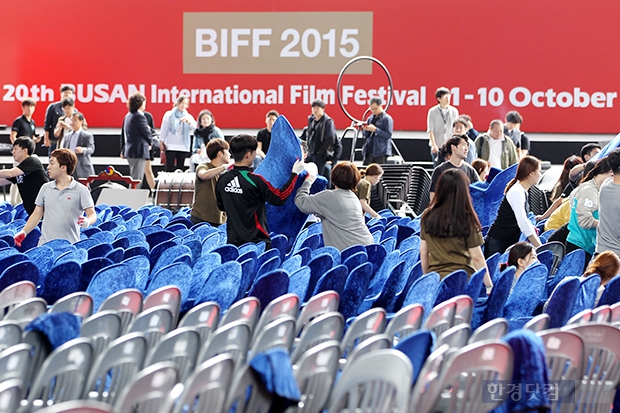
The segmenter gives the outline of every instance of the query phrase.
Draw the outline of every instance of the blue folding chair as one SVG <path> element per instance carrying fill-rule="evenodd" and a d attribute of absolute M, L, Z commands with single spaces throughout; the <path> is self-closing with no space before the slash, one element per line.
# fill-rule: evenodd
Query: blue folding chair
<path fill-rule="evenodd" d="M 312 255 L 313 259 L 314 257 L 324 253 L 330 254 L 332 257 L 335 265 L 339 265 L 342 263 L 341 260 L 341 255 L 340 251 L 336 248 L 332 246 L 324 246 L 312 251 Z"/>
<path fill-rule="evenodd" d="M 208 254 L 200 257 L 198 261 L 194 265 L 192 272 L 192 279 L 191 286 L 187 300 L 184 300 L 184 306 L 182 306 L 181 311 L 186 311 L 193 306 L 196 300 L 198 299 L 203 287 L 212 271 L 221 264 L 221 257 L 217 254 Z"/>
<path fill-rule="evenodd" d="M 585 263 L 585 251 L 578 249 L 565 255 L 558 268 L 554 277 L 550 279 L 547 285 L 547 292 L 551 293 L 557 284 L 567 276 L 581 276 Z"/>
<path fill-rule="evenodd" d="M 131 267 L 135 275 L 135 288 L 140 291 L 144 296 L 147 288 L 150 271 L 150 263 L 147 257 L 139 255 L 125 259 L 121 262 Z"/>
<path fill-rule="evenodd" d="M 403 303 L 408 292 L 411 287 L 418 279 L 422 277 L 423 273 L 421 265 L 421 261 L 417 261 L 409 272 L 401 289 L 396 295 L 396 299 L 392 308 L 387 310 L 391 312 L 395 312 L 400 310 L 403 306 Z"/>
<path fill-rule="evenodd" d="M 437 294 L 437 297 L 434 306 L 464 293 L 468 280 L 468 276 L 465 270 L 457 270 L 447 275 L 441 280 Z"/>
<path fill-rule="evenodd" d="M 481 305 L 476 304 L 472 317 L 471 325 L 473 330 L 493 319 L 502 317 L 504 306 L 508 298 L 516 270 L 514 266 L 510 266 L 500 273 L 495 282 L 490 294 L 487 299 L 482 301 Z"/>
<path fill-rule="evenodd" d="M 190 250 L 192 259 L 192 263 L 191 265 L 193 266 L 197 260 L 201 257 L 202 253 L 202 246 L 200 242 L 196 239 L 191 239 L 186 237 L 182 239 L 181 244 L 188 247 Z"/>
<path fill-rule="evenodd" d="M 155 246 L 165 241 L 167 241 L 175 237 L 175 234 L 170 231 L 164 230 L 160 230 L 146 235 L 146 240 L 152 250 Z"/>
<path fill-rule="evenodd" d="M 285 235 L 281 234 L 277 234 L 271 238 L 271 248 L 279 251 L 280 255 L 280 259 L 282 262 L 285 258 L 288 251 L 288 246 L 289 244 L 288 239 Z"/>
<path fill-rule="evenodd" d="M 215 248 L 210 252 L 216 253 L 220 255 L 223 263 L 236 260 L 239 255 L 239 252 L 236 246 L 229 244 L 225 244 Z"/>
<path fill-rule="evenodd" d="M 431 272 L 424 275 L 415 282 L 407 292 L 405 299 L 404 299 L 402 307 L 405 307 L 411 304 L 421 304 L 424 309 L 424 319 L 427 317 L 435 303 L 439 286 L 440 280 L 439 274 L 435 272 Z"/>
<path fill-rule="evenodd" d="M 354 245 L 352 246 L 347 248 L 342 251 L 341 252 L 341 260 L 343 264 L 350 256 L 351 256 L 360 252 L 362 252 L 366 253 L 366 248 L 362 245 Z"/>
<path fill-rule="evenodd" d="M 110 259 L 103 257 L 97 257 L 87 261 L 81 264 L 81 277 L 79 285 L 78 291 L 85 291 L 90 283 L 94 275 L 100 270 L 114 264 Z"/>
<path fill-rule="evenodd" d="M 158 272 L 162 268 L 168 266 L 173 263 L 181 261 L 191 266 L 192 260 L 191 250 L 185 245 L 175 245 L 170 248 L 163 251 L 162 254 L 158 257 L 156 262 L 151 271 L 153 273 Z"/>
<path fill-rule="evenodd" d="M 66 295 L 77 292 L 80 284 L 81 274 L 81 266 L 78 262 L 72 261 L 68 261 L 59 264 L 51 268 L 49 272 L 40 282 L 37 293 L 38 296 L 45 299 L 49 303 L 53 303 Z"/>
<path fill-rule="evenodd" d="M 242 276 L 240 281 L 240 285 L 239 290 L 235 302 L 245 297 L 251 286 L 256 278 L 255 276 L 256 272 L 255 265 L 256 267 L 256 261 L 250 258 L 244 261 L 240 262 L 242 269 Z"/>
<path fill-rule="evenodd" d="M 285 261 L 281 264 L 280 268 L 287 272 L 289 275 L 293 273 L 299 269 L 302 265 L 302 259 L 299 255 L 295 255 L 291 257 L 290 257 Z"/>
<path fill-rule="evenodd" d="M 549 328 L 558 328 L 563 327 L 573 314 L 574 305 L 580 292 L 581 284 L 578 277 L 569 277 L 564 278 L 555 288 L 547 302 L 544 313 L 549 314 L 550 318 Z"/>
<path fill-rule="evenodd" d="M 104 257 L 109 259 L 115 263 L 120 263 L 124 258 L 124 249 L 121 247 L 119 247 L 114 249 L 105 255 L 106 256 Z"/>
<path fill-rule="evenodd" d="M 348 268 L 349 272 L 353 270 L 355 268 L 368 261 L 368 256 L 365 251 L 365 248 L 361 251 L 356 253 L 349 256 L 348 257 L 343 263 L 343 265 L 344 265 Z"/>
<path fill-rule="evenodd" d="M 111 244 L 105 243 L 101 243 L 90 247 L 87 251 L 88 255 L 88 259 L 98 258 L 101 257 L 105 257 L 113 248 Z"/>
<path fill-rule="evenodd" d="M 598 289 L 601 282 L 600 276 L 598 274 L 594 274 L 587 277 L 579 277 L 580 285 L 580 290 L 574 305 L 572 316 L 573 316 L 584 310 L 594 308 L 597 296 Z"/>
<path fill-rule="evenodd" d="M 345 285 L 348 275 L 348 270 L 346 266 L 342 265 L 337 265 L 326 272 L 318 281 L 312 296 L 314 296 L 325 291 L 333 290 L 337 292 L 342 297 Z"/>
<path fill-rule="evenodd" d="M 252 296 L 258 298 L 261 304 L 261 309 L 266 308 L 269 303 L 275 299 L 285 294 L 287 294 L 289 285 L 289 278 L 287 273 L 281 270 L 275 270 L 270 272 L 255 280 L 255 281 L 248 293 L 248 297 Z"/>
<path fill-rule="evenodd" d="M 304 266 L 308 265 L 310 261 L 313 257 L 312 256 L 312 252 L 309 247 L 308 249 L 307 247 L 297 251 L 294 255 L 299 255 L 302 259 L 302 264 L 300 265 Z"/>
<path fill-rule="evenodd" d="M 486 292 L 483 288 L 484 277 L 486 273 L 487 269 L 483 267 L 478 270 L 470 277 L 468 282 L 465 288 L 465 294 L 471 297 L 474 303 L 475 303 L 480 296 Z"/>
<path fill-rule="evenodd" d="M 237 296 L 240 286 L 242 269 L 241 264 L 235 261 L 229 261 L 217 266 L 212 270 L 203 286 L 194 304 L 200 304 L 209 301 L 214 301 L 218 303 L 223 312 L 227 310 L 234 301 Z"/>
<path fill-rule="evenodd" d="M 48 273 L 52 265 L 53 261 L 53 253 L 50 247 L 40 246 L 29 250 L 25 253 L 29 258 L 38 268 L 41 275 L 44 276 Z"/>
<path fill-rule="evenodd" d="M 359 308 L 363 302 L 373 273 L 373 264 L 366 262 L 350 271 L 346 281 L 339 305 L 339 310 L 343 315 L 345 319 L 359 315 Z"/>
<path fill-rule="evenodd" d="M 24 281 L 30 281 L 37 285 L 38 285 L 40 277 L 40 272 L 38 267 L 31 261 L 19 261 L 5 268 L 0 275 L 0 291 L 17 282 Z"/>
<path fill-rule="evenodd" d="M 329 254 L 322 254 L 315 257 L 308 263 L 311 271 L 311 275 L 310 279 L 308 283 L 308 287 L 306 295 L 303 301 L 305 303 L 310 299 L 318 281 L 326 272 L 334 266 L 333 257 Z"/>
<path fill-rule="evenodd" d="M 430 330 L 421 330 L 413 333 L 398 342 L 394 349 L 400 351 L 406 355 L 412 363 L 413 369 L 413 378 L 412 383 L 415 384 L 423 366 L 426 360 L 433 350 L 436 338 L 434 332 Z"/>
<path fill-rule="evenodd" d="M 504 317 L 510 320 L 531 316 L 544 295 L 544 289 L 546 285 L 548 275 L 547 268 L 541 264 L 536 264 L 527 268 L 520 276 L 512 292 L 509 296 L 506 302 L 503 314 Z"/>
<path fill-rule="evenodd" d="M 135 281 L 136 277 L 132 267 L 123 263 L 111 265 L 100 270 L 94 275 L 85 292 L 90 294 L 93 299 L 93 308 L 96 311 L 106 298 L 115 293 L 121 290 L 135 287 Z"/>
<path fill-rule="evenodd" d="M 297 270 L 290 274 L 289 281 L 289 287 L 287 292 L 296 294 L 299 297 L 305 297 L 307 294 L 309 279 L 310 281 L 311 271 L 308 266 L 302 266 Z"/>
<path fill-rule="evenodd" d="M 387 253 L 384 247 L 378 244 L 372 244 L 365 247 L 368 258 L 368 262 L 371 262 L 373 265 L 373 274 L 379 269 L 383 262 L 387 254 Z"/>
<path fill-rule="evenodd" d="M 603 293 L 597 305 L 599 306 L 606 305 L 611 305 L 616 303 L 620 301 L 620 276 L 616 276 L 610 280 L 607 284 Z"/>
<path fill-rule="evenodd" d="M 387 312 L 388 309 L 392 310 L 397 299 L 397 295 L 403 287 L 409 275 L 409 273 L 405 271 L 407 267 L 405 261 L 400 261 L 392 270 L 378 298 L 372 303 L 372 307 L 380 307 L 386 309 Z"/>
<path fill-rule="evenodd" d="M 280 267 L 280 258 L 279 254 L 275 256 L 262 263 L 260 267 L 256 272 L 255 278 L 259 278 L 263 275 L 273 271 Z M 277 252 L 279 250 L 273 250 Z"/>
<path fill-rule="evenodd" d="M 180 289 L 182 301 L 188 299 L 192 280 L 188 275 L 192 273 L 192 268 L 187 263 L 179 262 L 175 262 L 158 270 L 152 277 L 151 281 L 147 288 L 146 295 L 150 294 L 160 288 L 170 285 L 174 285 Z"/>

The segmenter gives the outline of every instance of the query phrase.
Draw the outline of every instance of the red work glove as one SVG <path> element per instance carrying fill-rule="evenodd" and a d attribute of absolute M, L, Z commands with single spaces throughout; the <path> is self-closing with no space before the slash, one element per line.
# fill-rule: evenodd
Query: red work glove
<path fill-rule="evenodd" d="M 14 242 L 17 247 L 21 247 L 22 242 L 23 242 L 26 237 L 26 233 L 23 231 L 19 231 L 14 237 Z"/>

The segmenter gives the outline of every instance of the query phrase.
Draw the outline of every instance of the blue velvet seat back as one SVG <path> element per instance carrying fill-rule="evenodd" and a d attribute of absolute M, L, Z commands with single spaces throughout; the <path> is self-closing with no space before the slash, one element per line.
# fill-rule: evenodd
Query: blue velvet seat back
<path fill-rule="evenodd" d="M 580 284 L 581 282 L 579 293 L 573 309 L 573 315 L 587 309 L 591 309 L 594 307 L 597 296 L 597 292 L 601 282 L 600 276 L 597 274 L 593 274 L 589 276 L 584 278 L 580 276 Z"/>
<path fill-rule="evenodd" d="M 288 293 L 293 293 L 300 297 L 305 297 L 307 293 L 309 280 L 310 280 L 311 272 L 310 268 L 307 266 L 302 266 L 296 271 L 290 274 L 289 280 L 289 284 Z"/>
<path fill-rule="evenodd" d="M 363 301 L 369 286 L 372 275 L 373 267 L 371 263 L 366 262 L 355 268 L 350 272 L 345 283 L 344 290 L 339 303 L 339 310 L 345 319 L 356 316 L 359 314 L 358 310 Z"/>
<path fill-rule="evenodd" d="M 252 296 L 258 298 L 261 304 L 261 309 L 266 308 L 269 303 L 276 298 L 288 293 L 289 281 L 288 274 L 281 270 L 275 270 L 264 275 L 256 280 L 248 293 L 248 296 Z"/>
<path fill-rule="evenodd" d="M 424 275 L 415 282 L 413 284 L 407 293 L 402 306 L 405 307 L 411 304 L 421 304 L 424 309 L 424 318 L 426 318 L 430 312 L 436 300 L 440 281 L 439 274 L 432 272 Z"/>
<path fill-rule="evenodd" d="M 7 287 L 14 283 L 22 281 L 32 281 L 37 287 L 40 277 L 40 272 L 38 267 L 31 261 L 19 261 L 5 268 L 0 275 L 0 291 L 4 290 Z"/>
<path fill-rule="evenodd" d="M 239 252 L 236 246 L 230 244 L 226 244 L 215 248 L 210 252 L 216 253 L 220 255 L 223 263 L 230 262 L 228 261 L 233 261 L 239 256 Z"/>
<path fill-rule="evenodd" d="M 189 293 L 189 297 L 194 299 L 198 297 L 207 279 L 214 269 L 220 265 L 221 265 L 221 259 L 220 254 L 210 253 L 200 257 L 198 261 L 194 264 L 192 272 L 192 281 Z"/>
<path fill-rule="evenodd" d="M 54 266 L 43 280 L 38 290 L 37 295 L 43 298 L 50 304 L 55 302 L 60 298 L 71 293 L 78 291 L 81 277 L 81 266 L 78 262 L 72 261 L 67 261 Z"/>
<path fill-rule="evenodd" d="M 216 266 L 208 277 L 196 301 L 196 305 L 208 301 L 214 301 L 219 304 L 222 312 L 226 311 L 234 301 L 237 296 L 240 286 L 242 269 L 241 264 L 235 261 L 230 261 L 218 266 Z"/>
<path fill-rule="evenodd" d="M 388 311 L 396 312 L 400 310 L 403 306 L 404 301 L 408 292 L 411 287 L 418 279 L 422 277 L 423 273 L 421 263 L 421 261 L 417 261 L 411 270 L 407 274 L 406 272 L 407 277 L 405 280 L 404 284 L 400 290 L 397 294 L 396 299 L 392 308 Z"/>
<path fill-rule="evenodd" d="M 110 259 L 103 257 L 98 257 L 90 260 L 88 260 L 81 265 L 81 277 L 79 285 L 79 291 L 86 291 L 87 288 L 94 275 L 100 270 L 114 264 Z"/>
<path fill-rule="evenodd" d="M 506 302 L 503 315 L 510 320 L 519 318 L 531 316 L 544 295 L 544 291 L 548 275 L 547 268 L 541 264 L 537 264 L 529 267 L 521 274 L 512 292 Z"/>
<path fill-rule="evenodd" d="M 362 249 L 362 251 L 356 253 L 349 256 L 348 257 L 343 263 L 348 269 L 350 271 L 362 264 L 368 261 L 368 256 L 365 251 L 365 249 Z"/>
<path fill-rule="evenodd" d="M 321 254 L 321 255 L 314 257 L 308 264 L 311 270 L 311 276 L 308 285 L 308 290 L 306 296 L 302 302 L 306 302 L 310 299 L 318 281 L 326 272 L 334 266 L 333 257 L 329 254 Z"/>
<path fill-rule="evenodd" d="M 549 328 L 558 328 L 563 327 L 573 314 L 573 308 L 579 294 L 581 285 L 578 277 L 567 277 L 556 286 L 549 299 L 544 312 L 550 315 L 550 319 Z"/>
<path fill-rule="evenodd" d="M 449 274 L 441 280 L 438 291 L 436 300 L 434 304 L 435 305 L 439 304 L 456 296 L 464 294 L 468 279 L 468 274 L 463 270 L 458 270 Z"/>
<path fill-rule="evenodd" d="M 419 374 L 425 361 L 434 349 L 435 337 L 435 333 L 430 330 L 419 330 L 406 337 L 398 342 L 394 349 L 400 351 L 406 355 L 412 363 L 413 369 L 413 377 L 412 384 L 416 383 Z"/>
<path fill-rule="evenodd" d="M 616 276 L 609 281 L 606 286 L 604 291 L 598 304 L 599 306 L 604 305 L 611 305 L 619 301 L 620 301 L 620 276 Z"/>
<path fill-rule="evenodd" d="M 346 266 L 342 265 L 337 265 L 329 270 L 319 279 L 317 283 L 314 291 L 312 295 L 316 295 L 323 292 L 331 290 L 336 291 L 339 295 L 339 297 L 343 295 L 345 285 L 348 275 L 348 270 Z"/>

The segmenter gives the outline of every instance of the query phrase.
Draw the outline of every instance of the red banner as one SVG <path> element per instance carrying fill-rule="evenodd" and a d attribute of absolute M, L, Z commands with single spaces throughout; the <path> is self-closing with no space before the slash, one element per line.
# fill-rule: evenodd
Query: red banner
<path fill-rule="evenodd" d="M 262 128 L 267 110 L 274 109 L 287 116 L 295 129 L 304 127 L 312 100 L 319 97 L 327 101 L 327 112 L 341 129 L 351 124 L 338 105 L 338 72 L 353 56 L 372 55 L 384 63 L 391 74 L 394 88 L 390 110 L 397 130 L 425 130 L 427 110 L 435 104 L 434 91 L 442 85 L 453 90 L 453 105 L 471 116 L 477 129 L 485 130 L 492 119 L 503 118 L 507 111 L 517 109 L 524 118 L 523 129 L 530 132 L 617 133 L 620 78 L 614 73 L 619 61 L 612 44 L 620 35 L 616 19 L 620 14 L 620 2 L 609 0 L 565 3 L 525 0 L 515 3 L 494 0 L 338 1 L 317 0 L 310 2 L 283 0 L 258 1 L 232 0 L 223 2 L 190 0 L 179 1 L 113 0 L 77 3 L 64 0 L 48 0 L 44 2 L 2 2 L 4 20 L 0 54 L 4 57 L 0 77 L 0 122 L 9 124 L 21 113 L 19 101 L 29 96 L 40 102 L 33 117 L 41 127 L 46 106 L 59 98 L 59 86 L 67 82 L 76 86 L 77 106 L 93 127 L 120 127 L 126 108 L 126 97 L 137 89 L 144 92 L 158 127 L 161 117 L 180 93 L 191 96 L 190 112 L 196 116 L 201 109 L 210 108 L 220 128 Z M 371 95 L 389 97 L 387 78 L 378 65 L 366 62 L 353 64 L 342 78 L 340 94 L 348 112 L 361 119 Z"/>

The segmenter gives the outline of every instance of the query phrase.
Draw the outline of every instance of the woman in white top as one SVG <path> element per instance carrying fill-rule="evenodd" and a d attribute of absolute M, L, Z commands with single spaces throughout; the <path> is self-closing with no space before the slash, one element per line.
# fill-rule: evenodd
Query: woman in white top
<path fill-rule="evenodd" d="M 541 243 L 534 226 L 527 216 L 529 211 L 528 196 L 528 191 L 531 186 L 537 184 L 541 176 L 540 160 L 532 156 L 526 156 L 519 163 L 517 170 L 516 177 L 509 182 L 506 188 L 504 198 L 501 203 L 496 218 L 488 232 L 485 244 L 485 257 L 489 257 L 496 252 L 502 253 L 510 246 L 518 242 L 522 232 L 535 247 L 539 247 Z"/>
<path fill-rule="evenodd" d="M 165 151 L 166 157 L 165 168 L 166 172 L 174 172 L 175 169 L 185 169 L 185 160 L 190 152 L 191 146 L 191 140 L 190 136 L 196 128 L 196 122 L 192 115 L 187 112 L 189 105 L 189 98 L 186 96 L 179 96 L 173 108 L 164 114 L 161 127 L 160 142 L 161 150 Z"/>

